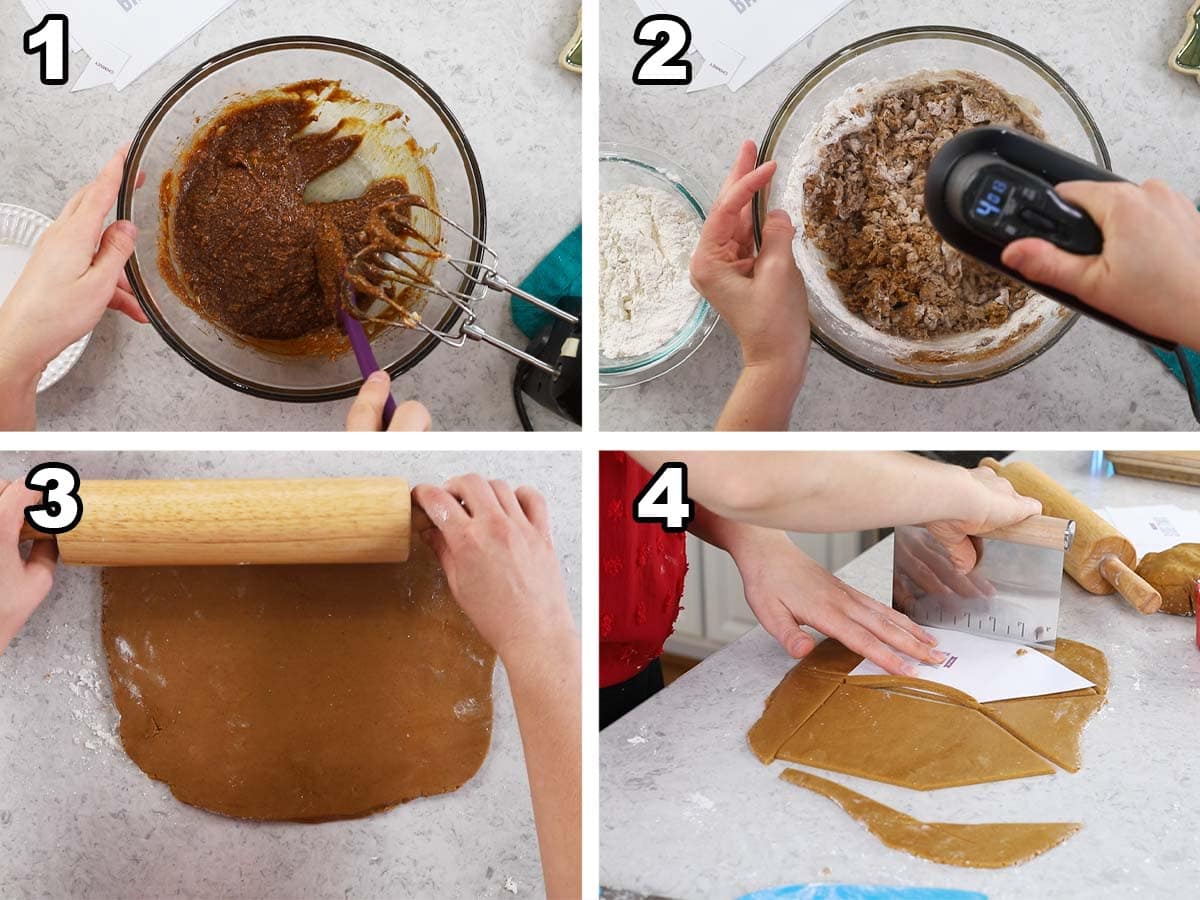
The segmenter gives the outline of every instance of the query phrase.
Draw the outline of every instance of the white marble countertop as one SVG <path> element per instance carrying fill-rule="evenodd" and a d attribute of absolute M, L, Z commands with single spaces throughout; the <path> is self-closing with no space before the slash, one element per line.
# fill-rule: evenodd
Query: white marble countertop
<path fill-rule="evenodd" d="M 681 898 L 733 898 L 754 890 L 808 882 L 922 886 L 977 890 L 994 900 L 1026 897 L 1093 898 L 1185 896 L 1200 879 L 1200 782 L 1196 768 L 1200 666 L 1193 619 L 1159 615 L 1143 618 L 1116 596 L 1092 597 L 1065 578 L 1059 634 L 1102 648 L 1112 671 L 1108 703 L 1086 728 L 1081 772 L 923 793 L 827 772 L 818 773 L 928 822 L 1078 821 L 1085 827 L 1059 847 L 1022 866 L 998 870 L 970 870 L 938 865 L 889 849 L 826 798 L 779 781 L 785 762 L 763 767 L 751 753 L 744 738 L 770 692 L 794 663 L 760 627 L 711 657 L 654 698 L 600 734 L 600 869 L 602 885 Z M 1092 505 L 1200 504 L 1200 490 L 1124 477 L 1089 477 L 1089 454 L 1023 454 Z M 890 598 L 891 538 L 841 569 L 839 576 L 875 597 Z"/>
<path fill-rule="evenodd" d="M 579 0 L 476 0 L 468 4 L 396 4 L 374 0 L 298 4 L 287 0 L 240 0 L 120 94 L 107 87 L 78 93 L 37 84 L 37 60 L 15 50 L 0 57 L 0 84 L 4 85 L 0 127 L 5 137 L 0 199 L 55 216 L 70 195 L 92 177 L 117 146 L 129 140 L 161 94 L 195 65 L 238 44 L 279 35 L 316 34 L 365 43 L 404 63 L 435 88 L 459 120 L 478 157 L 488 199 L 489 243 L 501 254 L 507 275 L 521 280 L 580 221 L 580 78 L 556 66 L 557 54 L 576 28 Z M 39 428 L 62 430 L 341 430 L 350 401 L 316 405 L 293 405 L 261 400 L 221 387 L 173 352 L 153 330 L 110 315 L 101 322 L 82 360 L 63 381 L 39 398 Z M 442 346 L 395 384 L 396 399 L 419 398 L 429 407 L 439 430 L 515 430 L 521 428 L 510 396 L 515 360 L 499 351 L 476 343 L 458 352 Z M 481 319 L 486 329 L 523 348 L 529 342 L 509 320 L 507 296 L 493 295 Z M 14 0 L 8 0 L 0 29 L 3 45 L 18 49 L 29 18 Z M 536 427 L 555 429 L 571 427 L 530 404 Z M 87 57 L 74 55 L 70 72 L 76 77 Z"/>
<path fill-rule="evenodd" d="M 507 683 L 501 669 L 494 682 L 495 712 L 491 750 L 478 775 L 455 793 L 412 802 L 367 819 L 312 825 L 250 823 L 211 815 L 176 801 L 164 784 L 151 780 L 129 760 L 115 739 L 117 720 L 101 644 L 99 570 L 61 567 L 55 589 L 0 660 L 0 897 L 168 898 L 515 897 L 542 897 L 541 871 L 520 739 Z M 554 534 L 577 622 L 580 614 L 580 510 L 578 454 L 367 453 L 286 454 L 54 454 L 89 478 L 274 477 L 404 474 L 412 483 L 441 481 L 471 471 L 538 487 L 551 505 Z M 0 453 L 0 471 L 9 478 L 47 457 Z M 517 893 L 504 889 L 509 878 Z"/>
<path fill-rule="evenodd" d="M 958 0 L 913 0 L 889 4 L 855 0 L 736 94 L 722 87 L 688 95 L 683 88 L 633 86 L 630 73 L 641 51 L 630 39 L 639 14 L 632 0 L 607 3 L 601 25 L 605 64 L 601 74 L 600 138 L 653 148 L 701 180 L 715 196 L 742 139 L 760 140 L 784 97 L 815 65 L 850 42 L 889 29 L 918 25 L 957 25 L 993 32 L 1026 47 L 1060 72 L 1085 100 L 1108 143 L 1116 172 L 1134 181 L 1160 177 L 1190 197 L 1200 192 L 1200 157 L 1192 150 L 1200 141 L 1200 83 L 1168 68 L 1166 61 L 1183 33 L 1188 4 L 1179 0 L 1145 0 L 1134 7 L 1124 0 L 1060 0 L 1049 7 L 1041 0 L 1011 0 L 1005 3 L 963 3 Z M 1146 347 L 1093 321 L 1081 321 L 1048 353 L 1016 372 L 983 385 L 937 390 L 891 385 L 858 373 L 815 346 L 806 385 L 791 422 L 794 428 L 818 430 L 1179 430 L 1196 428 L 1182 387 Z M 686 365 L 648 385 L 605 393 L 601 402 L 601 423 L 605 430 L 710 430 L 740 371 L 739 351 L 732 333 L 722 325 Z"/>

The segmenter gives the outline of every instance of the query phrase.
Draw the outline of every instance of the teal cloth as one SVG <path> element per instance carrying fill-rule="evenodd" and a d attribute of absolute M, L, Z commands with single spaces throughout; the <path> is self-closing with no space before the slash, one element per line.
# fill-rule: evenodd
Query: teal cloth
<path fill-rule="evenodd" d="M 1150 347 L 1154 353 L 1168 368 L 1181 383 L 1184 381 L 1183 373 L 1178 357 L 1174 354 L 1157 347 Z M 1193 350 L 1185 348 L 1184 354 L 1192 371 L 1200 377 L 1200 354 Z"/>
<path fill-rule="evenodd" d="M 563 239 L 552 252 L 541 261 L 520 285 L 523 290 L 539 298 L 558 306 L 565 297 L 582 297 L 582 226 L 579 226 Z M 531 338 L 538 334 L 551 318 L 550 314 L 521 299 L 513 297 L 511 301 L 511 316 L 517 327 L 527 336 Z"/>

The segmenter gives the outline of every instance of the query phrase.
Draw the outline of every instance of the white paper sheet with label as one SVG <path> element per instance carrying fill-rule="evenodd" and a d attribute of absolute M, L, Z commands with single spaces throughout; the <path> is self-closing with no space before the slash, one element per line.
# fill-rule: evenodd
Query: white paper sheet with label
<path fill-rule="evenodd" d="M 165 0 L 23 0 L 23 5 L 36 20 L 46 13 L 60 13 L 68 16 L 73 44 L 83 49 L 92 58 L 71 90 L 82 90 L 110 83 L 118 90 L 122 90 L 148 69 L 233 4 L 236 0 L 190 0 L 186 4 Z"/>
<path fill-rule="evenodd" d="M 693 48 L 704 57 L 704 65 L 695 72 L 688 93 L 725 84 L 733 91 L 737 91 L 846 4 L 848 0 L 703 0 L 636 0 L 643 16 L 665 13 L 678 16 L 687 22 L 691 31 Z"/>
<path fill-rule="evenodd" d="M 969 695 L 981 703 L 1016 698 L 1048 695 L 1091 687 L 1092 683 L 1037 650 L 961 632 L 925 627 L 938 641 L 938 649 L 949 655 L 945 663 L 939 666 L 915 661 L 901 654 L 903 658 L 917 666 L 919 678 L 954 688 Z M 849 675 L 886 675 L 885 670 L 865 659 Z"/>
<path fill-rule="evenodd" d="M 1110 522 L 1134 544 L 1140 557 L 1148 553 L 1165 551 L 1181 543 L 1200 543 L 1200 511 L 1193 509 L 1185 509 L 1172 505 L 1154 505 L 1131 507 L 1107 507 L 1099 510 L 1100 514 Z"/>

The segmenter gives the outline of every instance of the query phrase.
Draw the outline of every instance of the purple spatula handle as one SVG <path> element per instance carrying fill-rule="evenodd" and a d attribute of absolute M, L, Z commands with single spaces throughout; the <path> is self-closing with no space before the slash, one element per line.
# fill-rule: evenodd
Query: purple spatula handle
<path fill-rule="evenodd" d="M 339 322 L 350 342 L 362 374 L 365 379 L 381 368 L 378 363 L 361 322 L 344 309 L 338 309 Z M 385 431 L 390 425 L 397 408 L 396 402 L 389 392 L 383 413 L 383 427 Z"/>

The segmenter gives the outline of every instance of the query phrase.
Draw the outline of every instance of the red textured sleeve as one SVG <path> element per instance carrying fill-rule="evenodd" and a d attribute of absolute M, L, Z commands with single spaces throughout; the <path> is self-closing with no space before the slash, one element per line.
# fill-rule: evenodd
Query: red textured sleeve
<path fill-rule="evenodd" d="M 633 518 L 633 502 L 652 475 L 621 451 L 600 453 L 599 539 L 600 543 L 600 622 L 600 683 L 603 688 L 632 678 L 662 653 L 663 645 L 674 629 L 687 570 L 686 535 L 665 533 L 658 524 L 636 523 Z"/>

